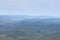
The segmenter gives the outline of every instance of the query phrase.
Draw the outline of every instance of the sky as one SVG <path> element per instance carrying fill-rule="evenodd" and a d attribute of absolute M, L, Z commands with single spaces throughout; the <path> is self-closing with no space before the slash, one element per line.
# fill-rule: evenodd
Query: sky
<path fill-rule="evenodd" d="M 0 15 L 26 15 L 39 16 L 46 16 L 44 15 L 53 16 L 60 16 L 60 0 L 0 0 Z"/>

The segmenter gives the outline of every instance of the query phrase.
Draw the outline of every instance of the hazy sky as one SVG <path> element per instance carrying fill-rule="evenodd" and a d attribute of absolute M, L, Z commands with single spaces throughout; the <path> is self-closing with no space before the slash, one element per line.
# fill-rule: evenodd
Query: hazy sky
<path fill-rule="evenodd" d="M 60 0 L 0 0 L 0 15 L 36 15 L 34 16 L 39 15 L 43 15 L 56 16 L 60 16 Z"/>

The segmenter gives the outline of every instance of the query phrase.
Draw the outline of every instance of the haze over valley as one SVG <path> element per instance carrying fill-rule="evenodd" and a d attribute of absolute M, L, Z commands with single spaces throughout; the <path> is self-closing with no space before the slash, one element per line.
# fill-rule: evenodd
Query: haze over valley
<path fill-rule="evenodd" d="M 46 16 L 26 16 L 20 15 L 22 16 L 17 15 L 19 16 L 15 15 L 16 16 L 12 15 L 14 16 L 9 15 L 11 16 L 4 15 L 6 16 L 0 16 L 0 40 L 60 40 L 60 18 L 56 17 Z"/>

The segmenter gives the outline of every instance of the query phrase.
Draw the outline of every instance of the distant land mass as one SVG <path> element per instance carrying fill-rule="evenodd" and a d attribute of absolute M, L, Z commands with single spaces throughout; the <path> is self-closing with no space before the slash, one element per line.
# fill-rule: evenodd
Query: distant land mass
<path fill-rule="evenodd" d="M 34 16 L 20 15 L 0 15 L 0 40 L 60 40 L 60 18 L 59 17 L 45 16 Z"/>
<path fill-rule="evenodd" d="M 59 17 L 49 16 L 34 16 L 22 15 L 0 15 L 0 18 L 3 19 L 10 19 L 8 20 L 13 19 L 26 19 L 37 18 L 57 18 Z"/>

